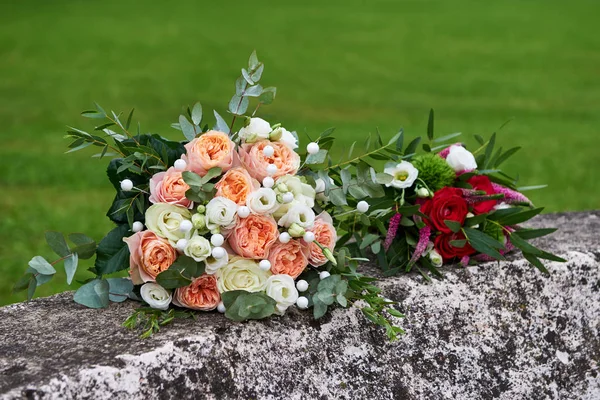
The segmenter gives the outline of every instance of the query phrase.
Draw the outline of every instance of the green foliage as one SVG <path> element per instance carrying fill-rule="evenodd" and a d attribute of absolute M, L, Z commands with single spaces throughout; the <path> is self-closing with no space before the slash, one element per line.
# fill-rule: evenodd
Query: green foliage
<path fill-rule="evenodd" d="M 415 168 L 417 168 L 419 172 L 418 178 L 424 182 L 430 190 L 435 191 L 447 186 L 452 186 L 457 175 L 444 159 L 433 153 L 426 153 L 428 154 L 419 155 L 412 158 L 411 162 Z"/>
<path fill-rule="evenodd" d="M 108 306 L 109 302 L 109 282 L 105 279 L 95 279 L 78 288 L 74 296 L 74 301 L 87 307 L 92 308 L 104 308 Z"/>
<path fill-rule="evenodd" d="M 187 286 L 192 283 L 193 279 L 203 274 L 205 269 L 204 263 L 197 262 L 191 258 L 183 255 L 180 255 L 174 263 L 166 270 L 158 274 L 156 278 L 156 282 L 166 289 L 172 289 Z"/>
<path fill-rule="evenodd" d="M 191 311 L 185 311 L 172 308 L 166 311 L 145 307 L 140 307 L 133 312 L 131 316 L 127 318 L 123 325 L 125 328 L 133 330 L 141 330 L 140 338 L 145 339 L 150 337 L 159 331 L 161 326 L 167 325 L 171 323 L 176 319 L 195 319 L 195 314 Z"/>
<path fill-rule="evenodd" d="M 222 300 L 226 308 L 225 316 L 230 319 L 238 322 L 253 319 L 263 319 L 275 313 L 276 301 L 264 293 L 260 292 L 253 293 L 241 290 L 231 291 L 222 293 Z"/>
<path fill-rule="evenodd" d="M 130 231 L 128 224 L 122 224 L 117 226 L 104 237 L 99 244 L 97 250 L 97 256 L 95 264 L 94 272 L 99 275 L 108 274 L 129 268 L 129 250 L 127 245 L 122 239 L 129 235 Z"/>

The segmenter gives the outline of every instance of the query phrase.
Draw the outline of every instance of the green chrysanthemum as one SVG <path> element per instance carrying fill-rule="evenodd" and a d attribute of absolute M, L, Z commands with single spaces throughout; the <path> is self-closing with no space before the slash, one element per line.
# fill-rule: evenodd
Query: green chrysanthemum
<path fill-rule="evenodd" d="M 454 170 L 449 166 L 445 159 L 432 153 L 427 153 L 427 154 L 416 156 L 411 161 L 415 168 L 417 168 L 419 172 L 418 177 L 423 180 L 430 190 L 436 191 L 446 186 L 452 185 L 456 177 Z"/>

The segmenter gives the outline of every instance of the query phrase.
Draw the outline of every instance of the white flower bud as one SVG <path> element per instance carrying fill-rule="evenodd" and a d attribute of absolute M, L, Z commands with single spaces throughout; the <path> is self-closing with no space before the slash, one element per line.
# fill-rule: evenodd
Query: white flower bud
<path fill-rule="evenodd" d="M 366 201 L 362 200 L 364 201 L 359 201 L 356 208 L 358 212 L 363 213 L 367 212 L 369 209 L 369 205 Z"/>
<path fill-rule="evenodd" d="M 274 148 L 270 145 L 268 145 L 263 148 L 263 155 L 266 157 L 272 157 L 274 154 Z"/>
<path fill-rule="evenodd" d="M 296 304 L 299 309 L 307 309 L 308 307 L 309 302 L 307 298 L 303 296 L 301 296 L 297 298 Z"/>
<path fill-rule="evenodd" d="M 277 167 L 275 164 L 269 164 L 266 168 L 266 172 L 271 176 L 277 173 L 278 168 Z"/>
<path fill-rule="evenodd" d="M 309 285 L 307 281 L 305 280 L 300 280 L 296 282 L 296 287 L 299 292 L 304 292 L 307 290 L 308 290 Z"/>
<path fill-rule="evenodd" d="M 250 209 L 246 206 L 240 206 L 237 211 L 237 215 L 241 218 L 247 218 L 250 214 Z"/>
<path fill-rule="evenodd" d="M 271 177 L 265 177 L 262 182 L 263 187 L 268 188 L 272 188 L 274 185 L 274 179 Z"/>
<path fill-rule="evenodd" d="M 180 231 L 186 233 L 192 230 L 193 228 L 193 223 L 189 220 L 182 220 L 180 224 L 179 229 Z"/>
<path fill-rule="evenodd" d="M 216 234 L 212 235 L 210 240 L 212 245 L 218 247 L 222 246 L 224 242 L 224 238 L 223 235 L 219 234 Z"/>
<path fill-rule="evenodd" d="M 264 271 L 267 271 L 271 269 L 271 263 L 270 261 L 265 259 L 266 260 L 261 260 L 259 263 L 259 268 Z"/>
<path fill-rule="evenodd" d="M 180 251 L 183 252 L 185 249 L 188 243 L 189 242 L 185 239 L 179 239 L 176 244 L 176 248 Z"/>
<path fill-rule="evenodd" d="M 125 191 L 130 191 L 134 188 L 133 183 L 130 179 L 124 179 L 120 184 L 122 190 Z"/>
<path fill-rule="evenodd" d="M 327 271 L 324 271 L 320 272 L 319 276 L 321 280 L 328 278 L 330 275 L 331 274 Z"/>
<path fill-rule="evenodd" d="M 157 283 L 145 283 L 140 289 L 140 293 L 143 300 L 152 308 L 162 310 L 167 310 L 172 300 L 172 294 Z"/>
<path fill-rule="evenodd" d="M 217 307 L 217 311 L 220 313 L 225 313 L 226 311 L 226 310 L 225 306 L 223 302 L 219 302 L 218 306 Z"/>
<path fill-rule="evenodd" d="M 182 171 L 186 169 L 187 165 L 186 161 L 182 159 L 179 159 L 174 162 L 174 168 L 179 171 Z"/>
<path fill-rule="evenodd" d="M 132 225 L 132 231 L 135 233 L 142 231 L 144 229 L 144 225 L 140 222 L 138 221 L 134 221 Z"/>
<path fill-rule="evenodd" d="M 319 152 L 320 148 L 318 144 L 314 142 L 312 142 L 307 145 L 307 152 L 310 154 L 315 154 Z"/>
<path fill-rule="evenodd" d="M 227 253 L 223 247 L 214 247 L 212 250 L 212 257 L 213 257 L 218 260 L 224 258 L 227 254 Z"/>
<path fill-rule="evenodd" d="M 315 239 L 315 236 L 313 232 L 308 231 L 304 233 L 303 240 L 308 243 L 312 243 Z"/>
<path fill-rule="evenodd" d="M 284 244 L 289 242 L 291 239 L 291 238 L 290 234 L 286 232 L 281 232 L 279 236 L 279 241 Z"/>

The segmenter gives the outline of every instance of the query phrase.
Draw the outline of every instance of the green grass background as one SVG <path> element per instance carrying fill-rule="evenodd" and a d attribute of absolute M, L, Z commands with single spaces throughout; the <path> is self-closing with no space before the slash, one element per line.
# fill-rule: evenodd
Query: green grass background
<path fill-rule="evenodd" d="M 473 146 L 472 133 L 488 136 L 510 118 L 512 122 L 500 131 L 498 140 L 505 148 L 518 145 L 524 148 L 504 166 L 509 173 L 520 173 L 522 185 L 549 184 L 547 189 L 530 193 L 534 202 L 547 206 L 547 212 L 600 208 L 599 156 L 600 138 L 600 36 L 598 30 L 600 3 L 594 0 L 444 1 L 273 1 L 217 2 L 180 0 L 176 2 L 25 0 L 0 3 L 0 210 L 0 305 L 23 300 L 24 295 L 10 295 L 10 289 L 33 255 L 53 256 L 44 243 L 44 231 L 84 232 L 98 240 L 112 227 L 105 214 L 113 195 L 105 175 L 106 160 L 89 159 L 92 150 L 65 156 L 64 125 L 90 128 L 90 121 L 79 117 L 79 111 L 92 107 L 92 101 L 121 112 L 135 106 L 143 130 L 182 140 L 179 133 L 169 128 L 185 106 L 201 100 L 207 116 L 214 107 L 224 114 L 235 80 L 253 48 L 266 65 L 262 84 L 278 86 L 276 103 L 260 111 L 263 117 L 282 122 L 289 129 L 316 134 L 330 126 L 337 126 L 338 151 L 377 128 L 389 138 L 402 126 L 409 137 L 424 133 L 429 107 L 435 108 L 437 135 L 461 131 Z M 47 295 L 68 288 L 60 271 L 53 284 L 40 287 L 37 295 Z"/>

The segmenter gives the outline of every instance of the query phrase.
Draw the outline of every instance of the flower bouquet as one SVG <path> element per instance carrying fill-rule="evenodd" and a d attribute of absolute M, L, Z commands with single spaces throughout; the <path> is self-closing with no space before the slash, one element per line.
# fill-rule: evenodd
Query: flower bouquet
<path fill-rule="evenodd" d="M 81 114 L 98 122 L 91 132 L 69 127 L 70 153 L 95 145 L 99 149 L 98 158 L 111 158 L 106 174 L 117 193 L 107 215 L 117 226 L 98 243 L 82 234 L 69 234 L 70 246 L 61 232 L 46 232 L 46 241 L 59 258 L 51 263 L 39 255 L 32 259 L 25 274 L 15 286 L 15 290 L 26 290 L 31 300 L 38 285 L 48 282 L 56 272 L 54 266 L 62 260 L 69 285 L 73 281 L 79 260 L 96 257 L 90 276 L 74 294 L 76 303 L 93 308 L 107 307 L 109 303 L 134 299 L 144 303 L 124 324 L 131 328 L 141 327 L 145 338 L 173 319 L 194 317 L 192 310 L 221 312 L 234 321 L 265 318 L 275 314 L 282 315 L 292 306 L 302 309 L 312 308 L 314 317 L 321 318 L 334 305 L 345 307 L 361 299 L 364 315 L 384 328 L 391 339 L 403 330 L 394 324 L 391 317 L 402 317 L 390 301 L 381 297 L 373 279 L 357 272 L 358 263 L 365 258 L 352 257 L 348 249 L 338 247 L 336 224 L 327 210 L 332 201 L 338 205 L 343 196 L 323 169 L 333 142 L 332 129 L 326 131 L 299 152 L 299 137 L 278 124 L 274 125 L 254 116 L 260 107 L 272 103 L 277 89 L 259 85 L 264 66 L 253 53 L 235 84 L 236 91 L 228 106 L 233 119 L 229 125 L 215 110 L 215 124 L 211 130 L 203 121 L 202 107 L 198 102 L 171 126 L 184 134 L 186 141 L 172 141 L 155 134 L 142 134 L 139 126 L 134 134 L 131 128 L 133 109 L 123 122 L 120 114 L 99 107 Z M 257 106 L 251 116 L 245 116 L 251 99 Z M 112 275 L 127 270 L 130 277 Z M 380 185 L 371 185 L 379 192 L 384 191 Z"/>
<path fill-rule="evenodd" d="M 474 135 L 480 147 L 471 154 L 461 142 L 449 146 L 441 144 L 457 137 L 460 132 L 434 139 L 434 113 L 431 109 L 427 131 L 427 142 L 422 145 L 423 154 L 416 154 L 421 138 L 417 137 L 404 148 L 404 135 L 402 131 L 385 145 L 377 135 L 377 143 L 373 148 L 368 139 L 364 154 L 373 160 L 386 162 L 382 172 L 376 173 L 374 168 L 362 161 L 354 166 L 339 165 L 334 168 L 342 183 L 342 191 L 347 200 L 328 210 L 340 219 L 339 229 L 348 233 L 337 244 L 349 243 L 352 254 L 358 257 L 364 256 L 367 249 L 376 254 L 380 267 L 387 276 L 416 268 L 427 280 L 432 275 L 441 276 L 439 269 L 443 264 L 458 262 L 463 266 L 481 261 L 504 260 L 507 253 L 518 248 L 528 261 L 543 272 L 548 272 L 540 259 L 564 262 L 561 258 L 537 248 L 527 241 L 555 232 L 553 228 L 529 229 L 519 226 L 541 212 L 544 208 L 537 208 L 521 191 L 541 188 L 546 185 L 517 188 L 517 180 L 502 171 L 499 167 L 521 148 L 513 147 L 505 150 L 501 147 L 496 148 L 496 133 L 486 142 L 480 135 Z M 353 190 L 352 186 L 356 181 L 355 175 L 371 188 L 380 183 L 385 186 L 385 191 Z M 365 212 L 358 217 L 351 214 L 344 216 L 350 201 Z M 362 199 L 369 197 L 368 203 Z"/>

